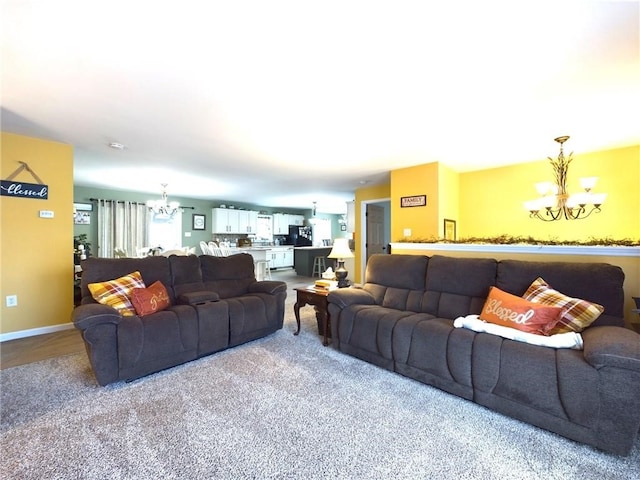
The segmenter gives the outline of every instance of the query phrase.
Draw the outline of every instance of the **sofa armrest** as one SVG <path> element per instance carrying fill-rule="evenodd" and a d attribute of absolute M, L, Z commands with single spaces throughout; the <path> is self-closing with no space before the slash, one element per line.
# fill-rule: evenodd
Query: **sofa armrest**
<path fill-rule="evenodd" d="M 220 298 L 218 292 L 208 291 L 196 291 L 182 294 L 178 296 L 177 300 L 177 304 L 182 305 L 193 305 L 200 304 L 211 301 L 219 301 Z"/>
<path fill-rule="evenodd" d="M 249 293 L 264 293 L 268 294 L 275 295 L 279 293 L 286 292 L 287 286 L 285 282 L 274 280 L 265 280 L 263 281 L 257 281 L 250 284 L 248 288 Z"/>
<path fill-rule="evenodd" d="M 640 373 L 640 335 L 626 328 L 609 326 L 589 327 L 581 333 L 584 344 L 584 356 L 587 362 L 596 368 L 613 367 L 636 371 Z"/>
<path fill-rule="evenodd" d="M 78 305 L 72 312 L 71 319 L 76 328 L 83 331 L 95 326 L 103 324 L 110 324 L 117 325 L 121 320 L 121 315 L 113 308 L 109 306 L 97 303 Z"/>
<path fill-rule="evenodd" d="M 357 288 L 344 288 L 331 291 L 328 296 L 328 302 L 334 304 L 341 309 L 345 308 L 350 305 L 360 304 L 367 305 L 375 305 L 375 300 L 373 296 L 365 290 Z"/>

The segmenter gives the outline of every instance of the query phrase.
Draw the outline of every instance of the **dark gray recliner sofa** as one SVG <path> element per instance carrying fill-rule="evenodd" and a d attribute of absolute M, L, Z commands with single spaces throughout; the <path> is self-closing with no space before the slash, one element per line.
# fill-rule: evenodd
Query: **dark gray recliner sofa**
<path fill-rule="evenodd" d="M 467 399 L 506 415 L 615 454 L 628 455 L 640 430 L 640 335 L 623 327 L 623 288 L 624 274 L 619 267 L 600 263 L 539 262 L 412 255 L 375 255 L 368 261 L 363 289 L 341 289 L 331 292 L 328 297 L 333 346 L 340 351 Z M 605 307 L 604 313 L 588 328 L 582 332 L 584 350 L 556 349 L 532 345 L 452 326 L 456 317 L 480 313 L 491 285 L 520 297 L 539 275 L 555 289 L 567 295 L 597 303 Z"/>
<path fill-rule="evenodd" d="M 83 271 L 81 288 L 82 303 L 72 311 L 72 321 L 82 334 L 90 362 L 99 385 L 105 385 L 118 381 L 129 381 L 215 352 L 266 336 L 283 327 L 286 282 L 277 281 L 255 281 L 253 256 L 243 253 L 225 257 L 206 256 L 182 256 L 108 259 L 91 257 L 82 263 Z M 167 289 L 172 307 L 143 317 L 122 316 L 113 308 L 96 302 L 89 291 L 87 284 L 115 279 L 139 270 L 147 287 L 160 280 Z"/>

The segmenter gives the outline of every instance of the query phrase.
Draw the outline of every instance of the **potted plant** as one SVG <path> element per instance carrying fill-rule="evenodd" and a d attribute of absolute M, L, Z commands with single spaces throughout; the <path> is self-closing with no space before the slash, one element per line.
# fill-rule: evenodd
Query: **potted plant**
<path fill-rule="evenodd" d="M 91 255 L 91 244 L 87 238 L 87 234 L 81 234 L 74 237 L 74 264 L 79 265 L 81 261 Z"/>

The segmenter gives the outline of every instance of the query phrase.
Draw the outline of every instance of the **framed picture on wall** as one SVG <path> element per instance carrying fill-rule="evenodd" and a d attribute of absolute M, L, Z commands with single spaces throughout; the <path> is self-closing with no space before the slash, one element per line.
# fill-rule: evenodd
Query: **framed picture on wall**
<path fill-rule="evenodd" d="M 91 218 L 90 213 L 87 211 L 76 211 L 74 214 L 74 224 L 79 225 L 88 225 L 92 222 L 90 222 Z"/>
<path fill-rule="evenodd" d="M 448 219 L 444 219 L 444 236 L 445 240 L 455 241 L 456 239 L 456 221 L 454 220 Z"/>
<path fill-rule="evenodd" d="M 192 214 L 192 229 L 195 230 L 205 230 L 206 228 L 206 216 L 201 214 Z"/>

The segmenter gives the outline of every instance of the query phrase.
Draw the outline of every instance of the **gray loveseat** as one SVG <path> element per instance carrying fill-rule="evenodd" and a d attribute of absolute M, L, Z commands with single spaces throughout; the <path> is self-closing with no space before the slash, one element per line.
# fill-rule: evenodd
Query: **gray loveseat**
<path fill-rule="evenodd" d="M 593 263 L 536 262 L 412 255 L 375 255 L 368 261 L 363 289 L 341 289 L 331 292 L 328 298 L 333 346 L 343 352 L 472 401 L 501 413 L 612 453 L 626 456 L 633 446 L 640 428 L 640 335 L 623 327 L 623 271 L 614 265 Z M 520 297 L 539 275 L 563 294 L 597 303 L 605 307 L 603 314 L 581 334 L 584 342 L 583 350 L 548 348 L 506 339 L 498 336 L 454 327 L 456 317 L 480 313 L 491 285 Z"/>
<path fill-rule="evenodd" d="M 108 259 L 104 258 L 90 258 L 84 261 L 81 290 L 82 304 L 73 310 L 72 321 L 82 334 L 90 362 L 99 385 L 104 385 L 118 381 L 128 381 L 231 347 L 268 335 L 283 327 L 286 283 L 278 281 L 256 281 L 252 256 L 244 253 L 227 257 L 201 256 L 182 256 Z M 140 271 L 146 287 L 159 280 L 166 288 L 172 305 L 168 308 L 145 316 L 122 316 L 112 307 L 94 302 L 87 284 L 116 279 L 135 271 Z"/>

